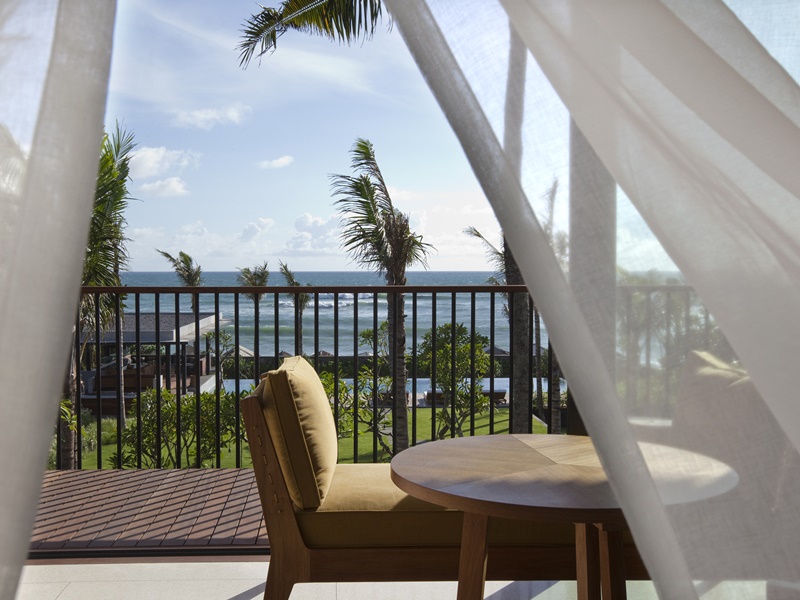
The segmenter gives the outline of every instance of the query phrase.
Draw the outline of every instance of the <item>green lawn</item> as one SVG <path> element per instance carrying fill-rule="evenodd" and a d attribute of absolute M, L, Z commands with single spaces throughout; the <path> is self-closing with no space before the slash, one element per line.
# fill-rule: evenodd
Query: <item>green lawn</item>
<path fill-rule="evenodd" d="M 475 416 L 475 435 L 486 435 L 492 433 L 508 433 L 508 408 L 499 408 L 494 410 L 493 415 L 487 413 Z M 410 443 L 420 443 L 432 439 L 431 425 L 432 413 L 430 408 L 417 408 L 416 411 L 409 411 Z M 373 462 L 374 441 L 372 432 L 366 431 L 362 424 L 358 438 L 358 462 Z M 354 463 L 354 441 L 353 437 L 339 439 L 339 463 Z M 534 419 L 532 433 L 546 433 L 546 427 Z M 389 461 L 389 456 L 381 452 L 380 444 L 378 445 L 378 461 Z M 465 435 L 469 435 L 470 429 L 468 422 L 464 427 Z M 410 434 L 414 428 L 417 433 L 416 438 Z M 412 421 L 416 418 L 416 428 Z"/>
<path fill-rule="evenodd" d="M 508 433 L 508 408 L 497 408 L 490 417 L 489 412 L 475 416 L 475 435 L 485 435 L 491 433 Z M 409 411 L 409 430 L 413 429 L 415 420 L 416 437 L 411 436 L 411 442 L 419 443 L 431 439 L 431 424 L 432 414 L 430 409 L 418 408 L 414 411 Z M 362 424 L 358 438 L 358 462 L 373 462 L 373 434 Z M 353 436 L 339 439 L 339 463 L 354 463 L 354 441 Z M 235 449 L 223 449 L 221 455 L 221 468 L 231 468 L 236 466 Z M 89 470 L 97 468 L 97 451 L 85 453 L 82 458 L 83 468 Z M 111 468 L 107 459 L 116 452 L 116 443 L 102 445 L 103 469 Z M 243 442 L 242 455 L 242 465 L 248 467 L 252 465 L 248 445 Z M 546 428 L 539 421 L 533 420 L 533 433 L 546 433 Z M 379 444 L 378 449 L 378 461 L 388 461 L 389 456 L 382 452 Z M 469 423 L 465 428 L 465 434 L 469 436 Z"/>
<path fill-rule="evenodd" d="M 227 449 L 223 448 L 220 455 L 221 468 L 231 468 L 236 467 L 235 448 Z M 82 467 L 86 470 L 93 470 L 97 469 L 97 451 L 82 454 Z M 103 463 L 102 468 L 107 469 L 112 468 L 108 461 L 109 457 L 116 452 L 117 448 L 116 443 L 111 444 L 104 444 L 102 447 L 102 459 Z M 247 443 L 243 442 L 242 446 L 242 466 L 247 467 L 252 466 L 252 461 Z M 196 467 L 194 463 L 187 465 L 183 462 L 182 467 Z M 210 466 L 216 467 L 216 461 Z"/>

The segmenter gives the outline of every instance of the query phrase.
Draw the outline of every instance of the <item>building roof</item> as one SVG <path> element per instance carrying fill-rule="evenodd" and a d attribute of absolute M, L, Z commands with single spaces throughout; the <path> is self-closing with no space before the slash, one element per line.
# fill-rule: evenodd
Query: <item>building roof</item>
<path fill-rule="evenodd" d="M 154 343 L 156 338 L 156 327 L 158 326 L 160 342 L 165 343 L 174 343 L 176 339 L 176 316 L 174 312 L 158 312 L 158 323 L 154 312 L 140 312 L 138 322 L 140 343 Z M 188 313 L 178 313 L 177 322 L 181 341 L 193 341 L 195 334 L 195 314 Z M 135 343 L 137 322 L 135 313 L 124 313 L 121 327 L 124 343 Z M 217 317 L 214 312 L 199 312 L 198 321 L 201 335 L 206 332 L 214 330 Z M 116 343 L 116 336 L 115 327 L 101 335 L 101 343 Z M 83 330 L 81 334 L 81 341 L 85 341 L 87 334 L 91 342 L 94 333 Z"/>

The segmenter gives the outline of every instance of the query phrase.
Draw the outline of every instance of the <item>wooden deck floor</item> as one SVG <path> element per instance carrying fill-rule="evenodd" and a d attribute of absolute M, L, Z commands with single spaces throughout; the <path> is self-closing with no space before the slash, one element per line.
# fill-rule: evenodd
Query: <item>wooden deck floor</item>
<path fill-rule="evenodd" d="M 252 469 L 170 469 L 155 470 L 48 471 L 45 476 L 30 547 L 29 558 L 43 558 L 93 556 L 174 556 L 244 554 L 267 554 L 269 546 Z"/>

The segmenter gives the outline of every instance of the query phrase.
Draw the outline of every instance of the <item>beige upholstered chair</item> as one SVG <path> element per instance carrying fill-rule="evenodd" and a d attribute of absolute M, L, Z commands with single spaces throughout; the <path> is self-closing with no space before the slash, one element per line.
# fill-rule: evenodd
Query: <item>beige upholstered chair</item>
<path fill-rule="evenodd" d="M 402 492 L 391 482 L 389 464 L 337 464 L 337 436 L 328 400 L 314 368 L 301 357 L 287 358 L 279 369 L 268 373 L 253 396 L 243 402 L 243 412 L 271 549 L 265 599 L 275 600 L 288 598 L 295 583 L 346 581 L 424 581 L 457 579 L 462 514 L 415 499 Z M 522 522 L 499 519 L 490 522 L 488 580 L 551 580 L 576 578 L 574 532 L 572 524 Z M 626 567 L 631 578 L 647 577 L 634 547 L 626 546 Z"/>
<path fill-rule="evenodd" d="M 691 352 L 684 366 L 671 435 L 665 443 L 713 457 L 730 466 L 740 476 L 736 487 L 724 494 L 699 502 L 675 505 L 669 508 L 678 519 L 693 519 L 704 526 L 682 531 L 681 541 L 686 551 L 688 565 L 697 579 L 791 579 L 796 559 L 796 512 L 791 500 L 800 496 L 800 457 L 787 439 L 777 440 L 775 432 L 781 429 L 748 375 L 741 369 L 705 352 Z M 730 564 L 726 571 L 710 571 L 700 550 L 693 556 L 695 549 L 707 548 L 710 538 L 720 547 L 737 547 L 738 564 Z M 787 547 L 785 565 L 773 559 L 766 563 L 758 550 L 766 545 Z"/>

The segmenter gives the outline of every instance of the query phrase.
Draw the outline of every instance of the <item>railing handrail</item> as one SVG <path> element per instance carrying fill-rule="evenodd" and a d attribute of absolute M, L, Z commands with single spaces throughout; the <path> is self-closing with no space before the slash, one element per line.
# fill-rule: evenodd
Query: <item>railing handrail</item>
<path fill-rule="evenodd" d="M 81 287 L 81 294 L 109 293 L 129 293 L 133 294 L 162 293 L 202 294 L 267 293 L 292 294 L 305 293 L 351 293 L 355 291 L 363 293 L 455 293 L 528 292 L 526 285 L 506 285 L 481 284 L 477 285 L 412 285 L 399 286 L 379 285 L 325 286 L 213 286 L 87 286 Z"/>

